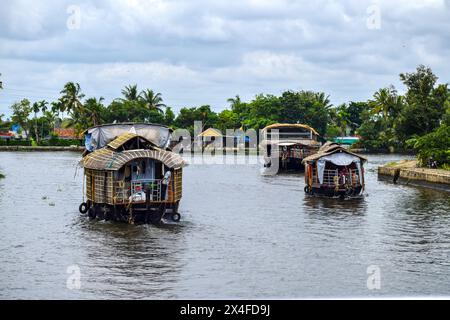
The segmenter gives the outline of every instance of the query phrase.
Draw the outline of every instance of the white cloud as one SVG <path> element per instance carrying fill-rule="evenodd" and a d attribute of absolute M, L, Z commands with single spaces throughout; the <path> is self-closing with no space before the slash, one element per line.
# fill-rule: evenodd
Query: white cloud
<path fill-rule="evenodd" d="M 336 103 L 358 99 L 366 99 L 379 87 L 398 83 L 398 73 L 412 70 L 420 63 L 429 64 L 445 83 L 450 77 L 450 66 L 446 62 L 450 52 L 450 8 L 448 0 L 348 1 L 327 0 L 313 1 L 269 1 L 263 0 L 232 1 L 116 0 L 42 1 L 20 0 L 0 3 L 0 71 L 5 88 L 0 94 L 0 112 L 5 113 L 10 103 L 27 94 L 32 98 L 52 98 L 58 95 L 65 81 L 79 81 L 87 95 L 104 96 L 111 99 L 119 95 L 122 87 L 130 83 L 136 83 L 143 87 L 151 87 L 163 93 L 166 102 L 177 107 L 210 103 L 217 109 L 224 108 L 228 97 L 237 94 L 249 98 L 258 93 L 265 92 L 278 94 L 287 89 L 308 89 L 321 90 L 331 94 L 332 101 Z M 369 30 L 366 25 L 368 6 L 374 4 L 380 6 L 382 23 L 380 30 Z M 81 29 L 67 30 L 67 7 L 73 4 L 79 5 L 81 10 Z"/>

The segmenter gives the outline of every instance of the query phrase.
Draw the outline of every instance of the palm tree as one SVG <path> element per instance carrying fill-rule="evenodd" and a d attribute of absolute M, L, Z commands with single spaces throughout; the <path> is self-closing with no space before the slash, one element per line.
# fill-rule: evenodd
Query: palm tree
<path fill-rule="evenodd" d="M 122 94 L 125 98 L 119 98 L 119 100 L 124 101 L 138 101 L 140 98 L 140 94 L 138 94 L 138 91 L 136 83 L 135 85 L 130 85 L 125 87 L 121 92 Z"/>
<path fill-rule="evenodd" d="M 44 111 L 43 113 L 44 121 L 48 123 L 50 128 L 54 127 L 53 128 L 53 132 L 55 129 L 55 123 L 57 118 L 56 116 L 56 112 L 55 112 L 51 109 L 48 111 Z M 43 125 L 41 128 L 41 136 L 43 136 Z"/>
<path fill-rule="evenodd" d="M 384 121 L 386 128 L 389 123 L 390 117 L 395 116 L 400 109 L 403 102 L 403 97 L 398 95 L 394 87 L 389 87 L 380 89 L 373 95 L 374 99 L 369 101 L 369 106 L 371 110 L 371 114 L 376 115 L 381 115 Z"/>
<path fill-rule="evenodd" d="M 49 103 L 45 102 L 46 103 L 41 106 L 41 110 L 40 110 L 44 116 L 48 109 L 47 106 L 47 104 Z M 43 137 L 44 125 L 44 121 L 41 121 L 41 137 Z"/>
<path fill-rule="evenodd" d="M 387 88 L 383 88 L 381 89 L 380 89 L 376 92 L 375 93 L 373 97 L 374 99 L 369 101 L 369 105 L 371 109 L 371 113 L 375 115 L 380 114 L 381 114 L 384 119 L 387 119 L 390 107 L 390 98 L 389 89 Z"/>
<path fill-rule="evenodd" d="M 50 111 L 54 116 L 53 127 L 53 131 L 56 127 L 56 121 L 61 122 L 62 120 L 60 116 L 61 110 L 62 109 L 60 100 L 59 100 L 51 103 L 51 107 Z"/>
<path fill-rule="evenodd" d="M 248 115 L 248 111 L 246 107 L 247 105 L 241 101 L 241 99 L 239 95 L 237 95 L 233 98 L 228 98 L 227 101 L 230 105 L 231 107 L 231 111 L 233 111 L 238 117 L 238 121 L 241 125 L 241 128 L 243 128 L 243 123 L 245 119 L 246 115 Z"/>
<path fill-rule="evenodd" d="M 34 130 L 35 132 L 36 142 L 39 144 L 40 139 L 39 138 L 38 128 L 37 117 L 37 113 L 41 111 L 44 112 L 47 110 L 47 106 L 48 102 L 44 100 L 38 102 L 34 102 L 31 108 L 34 113 L 34 117 L 35 123 Z"/>
<path fill-rule="evenodd" d="M 331 97 L 329 95 L 325 95 L 325 93 L 321 92 L 317 93 L 315 95 L 316 100 L 326 109 L 329 109 L 332 105 L 329 98 Z"/>
<path fill-rule="evenodd" d="M 232 109 L 237 107 L 240 106 L 241 103 L 241 99 L 239 95 L 236 95 L 235 98 L 229 98 L 228 97 L 227 102 L 231 104 L 230 105 Z"/>
<path fill-rule="evenodd" d="M 346 109 L 346 105 L 344 104 L 340 106 L 339 106 L 336 111 L 337 111 L 336 118 L 338 127 L 340 128 L 340 132 L 341 136 L 343 136 L 347 135 L 347 130 L 349 123 L 349 119 L 348 121 L 349 115 Z"/>
<path fill-rule="evenodd" d="M 59 107 L 61 108 L 61 112 L 66 112 L 73 115 L 82 111 L 83 105 L 81 101 L 85 95 L 81 93 L 81 89 L 79 83 L 67 82 L 63 89 L 60 93 L 62 94 L 60 101 Z"/>
<path fill-rule="evenodd" d="M 149 89 L 147 89 L 140 94 L 141 98 L 141 101 L 143 101 L 148 109 L 151 110 L 155 110 L 161 113 L 163 113 L 162 107 L 163 108 L 167 107 L 166 106 L 163 102 L 162 98 L 161 93 L 154 93 L 154 91 Z"/>
<path fill-rule="evenodd" d="M 104 100 L 103 96 L 98 99 L 98 101 L 97 98 L 90 98 L 85 101 L 84 107 L 84 111 L 85 115 L 88 119 L 92 120 L 93 126 L 96 126 L 100 124 L 101 120 L 101 115 L 104 107 L 102 103 Z"/>

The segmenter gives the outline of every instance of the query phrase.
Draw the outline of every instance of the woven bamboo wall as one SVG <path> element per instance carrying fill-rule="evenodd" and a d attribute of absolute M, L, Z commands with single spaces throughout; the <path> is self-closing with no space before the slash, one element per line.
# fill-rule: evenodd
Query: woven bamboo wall
<path fill-rule="evenodd" d="M 113 183 L 113 172 L 109 171 L 105 171 L 85 169 L 86 185 L 86 195 L 87 199 L 95 203 L 102 203 L 113 204 L 113 190 L 114 192 Z"/>
<path fill-rule="evenodd" d="M 113 171 L 106 171 L 86 169 L 85 171 L 86 187 L 86 198 L 94 203 L 103 203 L 113 205 L 115 204 L 114 198 L 116 199 L 116 203 L 127 203 L 129 194 L 124 194 L 120 197 L 114 194 L 120 189 L 117 185 L 120 181 L 114 181 Z M 176 169 L 173 174 L 173 178 L 169 186 L 168 195 L 168 201 L 173 203 L 179 201 L 182 196 L 182 169 Z M 122 189 L 129 189 L 129 183 Z M 113 186 L 115 182 L 116 186 Z"/>
<path fill-rule="evenodd" d="M 174 175 L 173 184 L 175 188 L 174 193 L 174 197 L 173 201 L 175 202 L 180 200 L 182 196 L 182 170 L 181 168 L 179 169 L 174 170 Z"/>

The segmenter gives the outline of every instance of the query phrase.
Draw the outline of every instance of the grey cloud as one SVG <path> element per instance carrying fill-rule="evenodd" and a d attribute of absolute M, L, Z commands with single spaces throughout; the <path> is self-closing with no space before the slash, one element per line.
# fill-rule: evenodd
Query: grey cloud
<path fill-rule="evenodd" d="M 138 0 L 96 1 L 81 0 L 69 1 L 30 1 L 0 2 L 0 69 L 6 89 L 0 93 L 0 112 L 5 112 L 11 102 L 27 92 L 36 97 L 56 96 L 65 81 L 78 81 L 89 95 L 104 96 L 111 99 L 119 94 L 120 88 L 129 83 L 152 87 L 161 92 L 168 103 L 177 107 L 209 103 L 218 110 L 226 105 L 226 98 L 238 94 L 248 98 L 260 92 L 278 93 L 287 89 L 313 89 L 328 92 L 335 103 L 358 99 L 366 99 L 379 87 L 398 83 L 398 73 L 412 70 L 420 63 L 429 64 L 444 82 L 449 78 L 450 68 L 446 62 L 450 50 L 450 12 L 447 0 L 349 1 L 271 1 L 267 0 L 229 1 L 142 1 Z M 77 30 L 66 29 L 67 7 L 72 3 L 81 7 L 81 28 Z M 370 30 L 366 27 L 367 7 L 372 4 L 379 5 L 381 12 L 381 30 Z"/>

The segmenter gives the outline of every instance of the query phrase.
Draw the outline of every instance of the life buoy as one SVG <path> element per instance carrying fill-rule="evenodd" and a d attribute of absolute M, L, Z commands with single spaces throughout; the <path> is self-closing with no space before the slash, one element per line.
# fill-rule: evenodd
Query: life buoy
<path fill-rule="evenodd" d="M 84 214 L 88 211 L 89 207 L 87 203 L 83 202 L 84 203 L 81 203 L 79 207 L 79 211 L 80 213 Z"/>
<path fill-rule="evenodd" d="M 181 218 L 181 215 L 180 214 L 175 212 L 175 213 L 172 214 L 171 219 L 175 222 L 179 222 Z"/>

